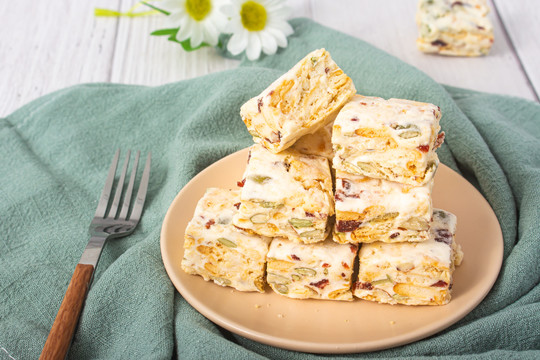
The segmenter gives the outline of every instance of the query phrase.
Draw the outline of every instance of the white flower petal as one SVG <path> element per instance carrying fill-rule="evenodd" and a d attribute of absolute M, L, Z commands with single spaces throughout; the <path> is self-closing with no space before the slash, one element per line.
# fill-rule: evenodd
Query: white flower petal
<path fill-rule="evenodd" d="M 214 24 L 209 22 L 203 27 L 204 39 L 205 43 L 206 42 L 212 46 L 216 46 L 218 42 L 219 32 L 214 25 Z"/>
<path fill-rule="evenodd" d="M 198 22 L 194 22 L 193 25 L 193 30 L 190 42 L 191 46 L 195 48 L 196 47 L 200 45 L 203 41 L 203 29 L 200 23 Z"/>
<path fill-rule="evenodd" d="M 246 54 L 249 60 L 253 61 L 259 58 L 261 51 L 261 41 L 258 33 L 250 32 L 249 35 L 248 41 L 248 45 L 246 50 Z"/>
<path fill-rule="evenodd" d="M 265 54 L 270 55 L 272 55 L 276 53 L 278 47 L 275 38 L 268 33 L 263 31 L 261 31 L 259 35 L 261 40 L 262 50 Z"/>
<path fill-rule="evenodd" d="M 178 32 L 175 38 L 179 41 L 183 41 L 191 37 L 192 35 L 192 22 L 188 21 L 186 21 L 183 25 L 181 24 Z"/>
<path fill-rule="evenodd" d="M 235 33 L 228 42 L 227 49 L 231 54 L 236 55 L 240 53 L 245 50 L 248 44 L 248 32 L 246 31 L 241 31 L 243 32 Z"/>
<path fill-rule="evenodd" d="M 226 25 L 222 28 L 224 32 L 233 34 L 229 41 L 227 48 L 231 53 L 236 55 L 245 49 L 248 59 L 253 60 L 259 58 L 261 51 L 270 55 L 275 53 L 278 47 L 286 47 L 288 43 L 287 36 L 293 33 L 293 29 L 286 20 L 290 13 L 291 9 L 286 5 L 286 1 L 282 0 L 249 0 L 259 4 L 264 7 L 267 13 L 267 22 L 265 27 L 261 31 L 251 32 L 244 28 L 240 14 L 242 6 L 247 0 L 228 0 L 230 4 L 219 7 L 221 11 L 228 16 Z"/>
<path fill-rule="evenodd" d="M 269 21 L 267 25 L 267 28 L 272 28 L 281 32 L 286 36 L 291 35 L 294 31 L 294 30 L 290 24 L 286 21 Z"/>
<path fill-rule="evenodd" d="M 273 28 L 270 28 L 266 30 L 270 35 L 274 37 L 278 46 L 283 48 L 287 47 L 288 42 L 286 36 L 280 31 Z"/>

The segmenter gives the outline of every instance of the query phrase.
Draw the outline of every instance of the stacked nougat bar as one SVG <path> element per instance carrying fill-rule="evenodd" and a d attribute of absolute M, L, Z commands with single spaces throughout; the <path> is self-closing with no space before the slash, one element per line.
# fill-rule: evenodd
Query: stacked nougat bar
<path fill-rule="evenodd" d="M 255 142 L 250 148 L 245 171 L 238 190 L 209 189 L 198 204 L 193 218 L 186 229 L 182 267 L 188 273 L 197 274 L 222 286 L 230 286 L 242 291 L 264 291 L 265 282 L 278 294 L 297 299 L 351 300 L 355 297 L 390 304 L 425 305 L 445 304 L 449 301 L 454 267 L 460 263 L 463 254 L 455 242 L 456 220 L 454 214 L 432 208 L 431 196 L 434 176 L 439 162 L 435 150 L 444 141 L 444 134 L 439 132 L 440 109 L 435 105 L 404 100 L 357 96 L 353 83 L 333 61 L 325 49 L 313 51 L 260 94 L 241 106 L 241 116 Z M 357 253 L 359 266 L 357 278 L 353 279 Z"/>
<path fill-rule="evenodd" d="M 282 295 L 294 298 L 313 298 L 343 300 L 352 300 L 352 276 L 357 245 L 333 243 L 331 233 L 334 210 L 332 180 L 329 161 L 332 155 L 329 141 L 321 141 L 317 134 L 323 134 L 328 140 L 333 120 L 344 105 L 356 92 L 352 81 L 336 64 L 323 48 L 309 54 L 259 95 L 248 101 L 241 109 L 241 116 L 256 144 L 250 148 L 246 170 L 240 183 L 241 191 L 227 193 L 210 191 L 201 200 L 185 233 L 183 268 L 187 273 L 198 274 L 221 285 L 231 286 L 239 290 L 262 290 L 260 279 L 263 273 L 273 290 Z M 221 207 L 228 209 L 226 218 L 220 215 Z M 248 252 L 248 242 L 256 246 Z M 220 236 L 225 226 L 227 236 Z M 302 137 L 296 146 L 291 146 Z"/>
<path fill-rule="evenodd" d="M 416 46 L 423 52 L 455 56 L 478 56 L 487 55 L 494 41 L 492 22 L 488 19 L 489 8 L 486 0 L 464 0 L 460 1 L 444 0 L 419 0 L 416 17 L 419 33 Z"/>
<path fill-rule="evenodd" d="M 451 278 L 454 267 L 461 258 L 460 251 L 454 242 L 455 218 L 452 214 L 439 210 L 434 214 L 431 198 L 434 175 L 439 162 L 435 150 L 444 141 L 444 133 L 439 133 L 440 109 L 435 105 L 399 99 L 385 99 L 356 95 L 341 111 L 334 122 L 332 140 L 335 153 L 333 164 L 336 171 L 335 209 L 336 217 L 334 240 L 339 243 L 362 244 L 359 257 L 359 272 L 354 291 L 356 297 L 388 303 L 439 305 L 447 303 L 450 298 Z M 444 242 L 439 241 L 441 232 L 445 234 Z"/>

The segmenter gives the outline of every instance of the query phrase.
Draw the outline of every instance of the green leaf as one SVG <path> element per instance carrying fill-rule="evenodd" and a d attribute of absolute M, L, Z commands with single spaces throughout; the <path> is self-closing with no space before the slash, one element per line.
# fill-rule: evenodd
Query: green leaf
<path fill-rule="evenodd" d="M 155 6 L 144 1 L 141 2 L 141 3 L 155 10 L 168 16 L 169 14 L 170 16 L 170 12 L 167 11 L 163 9 L 161 9 Z"/>
<path fill-rule="evenodd" d="M 163 29 L 154 31 L 149 35 L 156 36 L 166 36 L 164 35 L 171 36 L 176 36 L 176 35 L 179 30 L 179 28 L 173 28 L 169 29 Z"/>
<path fill-rule="evenodd" d="M 175 35 L 171 35 L 168 39 L 170 41 L 178 43 L 182 46 L 184 50 L 189 52 L 192 51 L 200 49 L 200 48 L 210 46 L 209 44 L 202 42 L 199 46 L 195 47 L 192 47 L 190 43 L 190 39 L 187 39 L 183 41 L 178 41 L 176 38 L 176 33 Z"/>
<path fill-rule="evenodd" d="M 192 51 L 205 47 L 210 46 L 210 45 L 206 43 L 202 43 L 198 46 L 196 47 L 192 47 L 190 43 L 190 39 L 185 39 L 187 40 L 181 41 L 177 40 L 176 36 L 179 30 L 179 28 L 173 28 L 169 29 L 162 29 L 154 31 L 149 35 L 156 36 L 169 36 L 168 39 L 169 41 L 177 43 L 181 45 L 184 50 L 189 52 Z"/>

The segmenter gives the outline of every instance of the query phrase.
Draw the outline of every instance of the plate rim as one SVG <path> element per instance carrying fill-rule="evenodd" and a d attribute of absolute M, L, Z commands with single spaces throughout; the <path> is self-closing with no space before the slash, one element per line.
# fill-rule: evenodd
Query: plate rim
<path fill-rule="evenodd" d="M 482 302 L 490 291 L 498 278 L 502 267 L 504 248 L 504 240 L 500 223 L 490 204 L 480 192 L 460 174 L 444 164 L 440 163 L 447 170 L 463 179 L 467 184 L 473 188 L 488 207 L 497 224 L 497 234 L 500 238 L 502 243 L 497 259 L 497 272 L 488 280 L 489 284 L 475 300 L 469 310 L 455 317 L 450 321 L 442 323 L 425 332 L 422 327 L 398 336 L 393 336 L 392 344 L 388 346 L 388 339 L 373 340 L 368 342 L 346 343 L 339 345 L 321 342 L 316 343 L 302 340 L 293 340 L 268 334 L 257 330 L 247 328 L 233 321 L 223 321 L 217 311 L 196 300 L 182 282 L 177 279 L 173 270 L 174 265 L 166 254 L 166 246 L 165 241 L 166 225 L 171 219 L 173 206 L 191 184 L 195 183 L 214 167 L 223 162 L 230 161 L 230 158 L 238 156 L 249 149 L 248 147 L 229 154 L 207 166 L 197 174 L 180 189 L 169 206 L 163 220 L 160 235 L 160 250 L 162 259 L 167 275 L 175 288 L 192 307 L 212 322 L 232 332 L 260 343 L 288 350 L 319 354 L 337 354 L 358 353 L 393 348 L 427 338 L 453 325 L 466 316 Z M 294 302 L 298 299 L 289 299 Z"/>

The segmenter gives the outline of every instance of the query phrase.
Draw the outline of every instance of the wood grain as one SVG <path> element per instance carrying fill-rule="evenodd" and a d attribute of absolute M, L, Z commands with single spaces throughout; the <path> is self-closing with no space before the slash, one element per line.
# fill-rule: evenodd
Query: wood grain
<path fill-rule="evenodd" d="M 179 45 L 167 41 L 164 37 L 153 37 L 148 34 L 157 29 L 166 27 L 166 17 L 160 15 L 138 18 L 94 17 L 94 7 L 126 11 L 138 0 L 96 0 L 91 2 L 62 0 L 40 1 L 20 0 L 13 2 L 0 2 L 0 94 L 0 116 L 5 116 L 26 103 L 47 93 L 76 84 L 92 82 L 111 82 L 154 86 L 195 77 L 218 71 L 235 68 L 238 61 L 223 58 L 213 49 L 208 48 L 189 53 L 184 52 Z M 533 99 L 540 88 L 540 69 L 537 65 L 540 54 L 540 41 L 536 34 L 540 33 L 540 7 L 537 0 L 495 0 L 502 22 L 495 15 L 494 11 L 490 14 L 495 26 L 495 43 L 490 55 L 479 58 L 457 58 L 423 54 L 416 49 L 415 42 L 417 32 L 414 18 L 417 0 L 342 0 L 338 1 L 316 0 L 288 0 L 293 17 L 309 17 L 320 23 L 366 41 L 379 48 L 420 69 L 439 82 L 460 87 Z"/>
<path fill-rule="evenodd" d="M 6 115 L 25 103 L 50 92 L 80 83 L 110 81 L 110 66 L 114 49 L 114 41 L 118 19 L 111 18 L 97 18 L 93 15 L 95 3 L 91 1 L 71 1 L 63 0 L 41 1 L 23 0 L 21 1 L 0 1 L 0 75 L 0 94 L 2 98 L 0 105 L 0 115 Z M 118 0 L 106 1 L 108 9 L 118 7 Z"/>
<path fill-rule="evenodd" d="M 57 359 L 64 359 L 68 350 L 75 332 L 93 274 L 95 266 L 86 264 L 78 264 L 76 267 L 65 295 L 48 337 L 41 354 L 40 359 L 44 360 Z"/>
<path fill-rule="evenodd" d="M 520 6 L 516 6 L 515 1 L 500 0 L 496 0 L 495 3 L 501 19 L 508 33 L 509 39 L 512 43 L 523 66 L 524 70 L 530 81 L 532 87 L 537 95 L 536 101 L 540 95 L 540 67 L 538 66 L 540 57 L 540 28 L 538 19 L 540 19 L 540 3 L 536 0 L 520 0 Z"/>
<path fill-rule="evenodd" d="M 382 1 L 362 0 L 341 0 L 337 6 L 335 2 L 321 0 L 312 0 L 313 18 L 320 23 L 359 38 L 397 57 L 405 62 L 418 68 L 438 82 L 449 85 L 487 92 L 495 93 L 508 94 L 534 100 L 535 96 L 527 84 L 527 79 L 520 67 L 518 59 L 504 34 L 501 24 L 493 13 L 489 15 L 494 25 L 494 32 L 495 42 L 488 56 L 470 58 L 462 57 L 453 57 L 425 54 L 418 50 L 415 43 L 418 33 L 415 18 L 417 1 L 389 0 Z M 341 13 L 355 14 L 356 21 L 352 21 L 352 15 L 345 18 L 339 16 L 336 7 L 341 7 Z M 511 1 L 514 5 L 519 2 Z"/>

